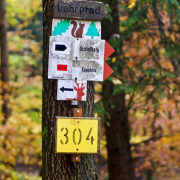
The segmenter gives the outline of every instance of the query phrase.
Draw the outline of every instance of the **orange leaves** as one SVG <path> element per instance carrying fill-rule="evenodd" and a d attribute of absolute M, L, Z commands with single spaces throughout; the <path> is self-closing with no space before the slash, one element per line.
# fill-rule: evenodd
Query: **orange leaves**
<path fill-rule="evenodd" d="M 127 65 L 129 66 L 127 67 L 131 67 L 129 68 L 133 67 L 134 63 L 133 59 L 131 58 L 128 63 Z"/>
<path fill-rule="evenodd" d="M 125 16 L 121 16 L 119 19 L 120 22 L 125 20 L 129 17 Z"/>

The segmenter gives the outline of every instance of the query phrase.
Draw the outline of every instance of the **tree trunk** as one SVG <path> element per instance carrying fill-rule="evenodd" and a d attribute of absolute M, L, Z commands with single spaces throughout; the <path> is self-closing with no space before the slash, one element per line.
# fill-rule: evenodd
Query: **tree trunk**
<path fill-rule="evenodd" d="M 3 124 L 5 124 L 10 115 L 9 98 L 10 89 L 9 86 L 8 82 L 9 82 L 8 62 L 8 57 L 7 40 L 7 34 L 6 19 L 6 15 L 5 0 L 1 0 L 0 3 L 0 38 L 1 56 L 1 72 L 2 90 L 2 97 L 3 103 L 2 108 L 2 112 L 4 115 Z"/>
<path fill-rule="evenodd" d="M 128 112 L 127 108 L 125 104 L 125 94 L 126 93 L 122 92 L 118 95 L 113 95 L 112 93 L 115 87 L 111 81 L 107 80 L 103 83 L 103 102 L 105 109 L 110 115 L 110 119 L 106 118 L 107 123 L 105 124 L 106 132 L 107 144 L 108 156 L 108 160 L 109 180 L 134 180 L 134 172 L 133 163 L 131 155 L 130 144 L 129 139 L 130 141 L 130 129 L 128 119 Z M 106 0 L 106 2 L 112 10 L 111 14 L 113 22 L 111 22 L 107 19 L 102 22 L 103 39 L 109 40 L 110 37 L 114 34 L 119 34 L 119 21 L 118 4 L 118 0 Z M 117 54 L 113 54 L 116 56 L 116 63 L 111 63 L 111 67 L 116 66 L 117 70 L 116 73 L 118 73 L 121 77 L 123 73 L 123 69 L 120 64 L 120 58 L 121 52 Z M 120 41 L 118 49 L 121 51 L 122 45 Z M 118 38 L 117 41 L 118 43 Z"/>
<path fill-rule="evenodd" d="M 54 128 L 55 116 L 67 116 L 67 113 L 70 103 L 69 101 L 57 101 L 57 80 L 48 79 L 48 67 L 49 37 L 51 34 L 51 28 L 53 16 L 53 0 L 43 0 L 43 74 L 42 105 L 42 167 L 42 179 L 45 180 L 72 180 L 78 179 L 81 180 L 97 180 L 96 160 L 96 156 L 92 155 L 81 155 L 81 160 L 76 169 L 76 165 L 71 160 L 71 155 L 61 154 L 54 154 Z M 87 102 L 80 102 L 79 105 L 83 110 L 83 117 L 94 117 L 94 86 L 93 82 L 88 82 L 87 93 Z M 68 0 L 65 1 L 68 2 Z"/>

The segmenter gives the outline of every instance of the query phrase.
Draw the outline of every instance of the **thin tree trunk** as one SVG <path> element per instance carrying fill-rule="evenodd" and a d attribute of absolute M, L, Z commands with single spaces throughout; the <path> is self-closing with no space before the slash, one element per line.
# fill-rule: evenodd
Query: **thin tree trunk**
<path fill-rule="evenodd" d="M 134 172 L 133 163 L 131 155 L 130 144 L 130 129 L 128 119 L 128 112 L 127 108 L 125 104 L 125 94 L 126 93 L 122 92 L 118 95 L 113 95 L 112 93 L 115 87 L 113 83 L 107 80 L 103 84 L 103 102 L 105 109 L 110 115 L 110 119 L 106 118 L 109 124 L 105 124 L 106 132 L 107 144 L 108 156 L 108 160 L 109 180 L 134 180 Z M 111 14 L 113 22 L 111 22 L 107 19 L 102 22 L 102 28 L 103 26 L 102 32 L 104 32 L 103 39 L 109 40 L 110 37 L 114 34 L 119 34 L 119 21 L 118 4 L 118 0 L 106 0 L 106 2 L 112 10 Z M 110 65 L 111 67 L 116 66 L 119 76 L 122 76 L 123 72 L 123 68 L 119 65 L 121 52 L 117 54 L 113 54 L 116 56 L 116 63 Z M 121 51 L 122 44 L 119 41 L 119 45 L 118 49 Z M 117 41 L 118 43 L 118 38 Z"/>
<path fill-rule="evenodd" d="M 7 34 L 6 19 L 6 15 L 5 0 L 1 0 L 0 3 L 0 38 L 1 56 L 1 72 L 2 90 L 2 100 L 3 98 L 2 112 L 4 115 L 3 124 L 5 124 L 10 115 L 9 98 L 9 92 L 10 94 L 9 86 L 8 82 L 9 82 L 8 62 L 8 56 L 7 39 Z"/>
<path fill-rule="evenodd" d="M 54 148 L 53 150 L 54 142 L 54 128 L 55 116 L 67 116 L 67 111 L 69 110 L 70 102 L 68 101 L 57 101 L 57 80 L 48 79 L 48 61 L 49 41 L 49 37 L 51 34 L 51 30 L 53 15 L 53 0 L 43 0 L 43 61 L 43 75 L 42 106 L 42 166 L 43 164 L 42 171 L 42 180 L 73 180 L 77 179 L 82 180 L 97 180 L 96 160 L 96 156 L 92 155 L 81 155 L 81 162 L 76 166 L 71 160 L 71 155 L 59 154 L 54 154 Z M 93 82 L 88 82 L 87 93 L 87 102 L 82 102 L 78 105 L 83 108 L 83 116 L 90 117 L 94 117 L 94 87 Z M 68 2 L 68 0 L 65 1 Z"/>

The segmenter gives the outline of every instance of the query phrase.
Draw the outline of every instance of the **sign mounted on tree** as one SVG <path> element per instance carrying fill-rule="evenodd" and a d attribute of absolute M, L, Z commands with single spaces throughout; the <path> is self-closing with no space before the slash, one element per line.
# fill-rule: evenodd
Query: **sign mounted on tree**
<path fill-rule="evenodd" d="M 100 21 L 104 18 L 108 11 L 102 2 L 94 2 L 96 1 L 90 2 L 85 2 L 81 1 L 75 2 L 77 1 L 71 2 L 65 2 L 57 0 L 55 0 L 54 3 L 54 17 L 57 18 L 75 19 L 88 20 L 93 20 Z"/>
<path fill-rule="evenodd" d="M 91 39 L 93 40 L 88 39 L 64 37 L 56 36 L 50 36 L 49 56 L 50 57 L 58 57 L 65 60 L 80 60 L 95 61 L 104 60 L 104 54 L 105 44 L 105 40 L 99 40 Z"/>
<path fill-rule="evenodd" d="M 76 81 L 76 82 L 73 80 L 58 80 L 57 89 L 57 100 L 71 100 L 82 101 L 86 101 L 87 84 L 87 81 Z"/>
<path fill-rule="evenodd" d="M 65 117 L 56 117 L 55 130 L 55 153 L 70 153 L 77 154 L 81 153 L 88 154 L 98 154 L 99 152 L 99 145 L 100 141 L 99 137 L 100 131 L 99 132 L 100 124 L 100 118 L 93 118 L 81 117 L 83 118 L 77 117 L 69 117 L 71 118 Z"/>
<path fill-rule="evenodd" d="M 70 37 L 78 38 L 91 39 L 101 39 L 101 23 L 97 21 L 90 21 L 76 20 L 58 19 L 53 19 L 52 24 L 52 36 Z"/>
<path fill-rule="evenodd" d="M 73 79 L 77 78 L 79 80 L 102 81 L 103 81 L 103 75 L 107 70 L 108 69 L 104 69 L 104 60 L 110 55 L 114 52 L 114 50 L 105 40 L 85 39 L 79 38 L 81 39 L 75 38 L 55 36 L 51 36 L 50 39 L 49 60 L 48 73 L 48 78 L 51 79 Z M 106 73 L 106 77 L 112 73 L 107 72 L 109 73 Z"/>

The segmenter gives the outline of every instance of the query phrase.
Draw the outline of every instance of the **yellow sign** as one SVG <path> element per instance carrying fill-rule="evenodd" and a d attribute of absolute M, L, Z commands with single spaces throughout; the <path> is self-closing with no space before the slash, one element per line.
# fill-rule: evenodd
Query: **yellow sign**
<path fill-rule="evenodd" d="M 56 153 L 72 153 L 72 154 L 76 153 L 81 154 L 81 153 L 88 154 L 95 154 L 99 153 L 99 128 L 100 118 L 89 118 L 81 117 L 83 118 L 75 117 L 68 118 L 66 117 L 57 117 L 56 127 L 55 134 L 56 147 L 55 148 Z"/>

